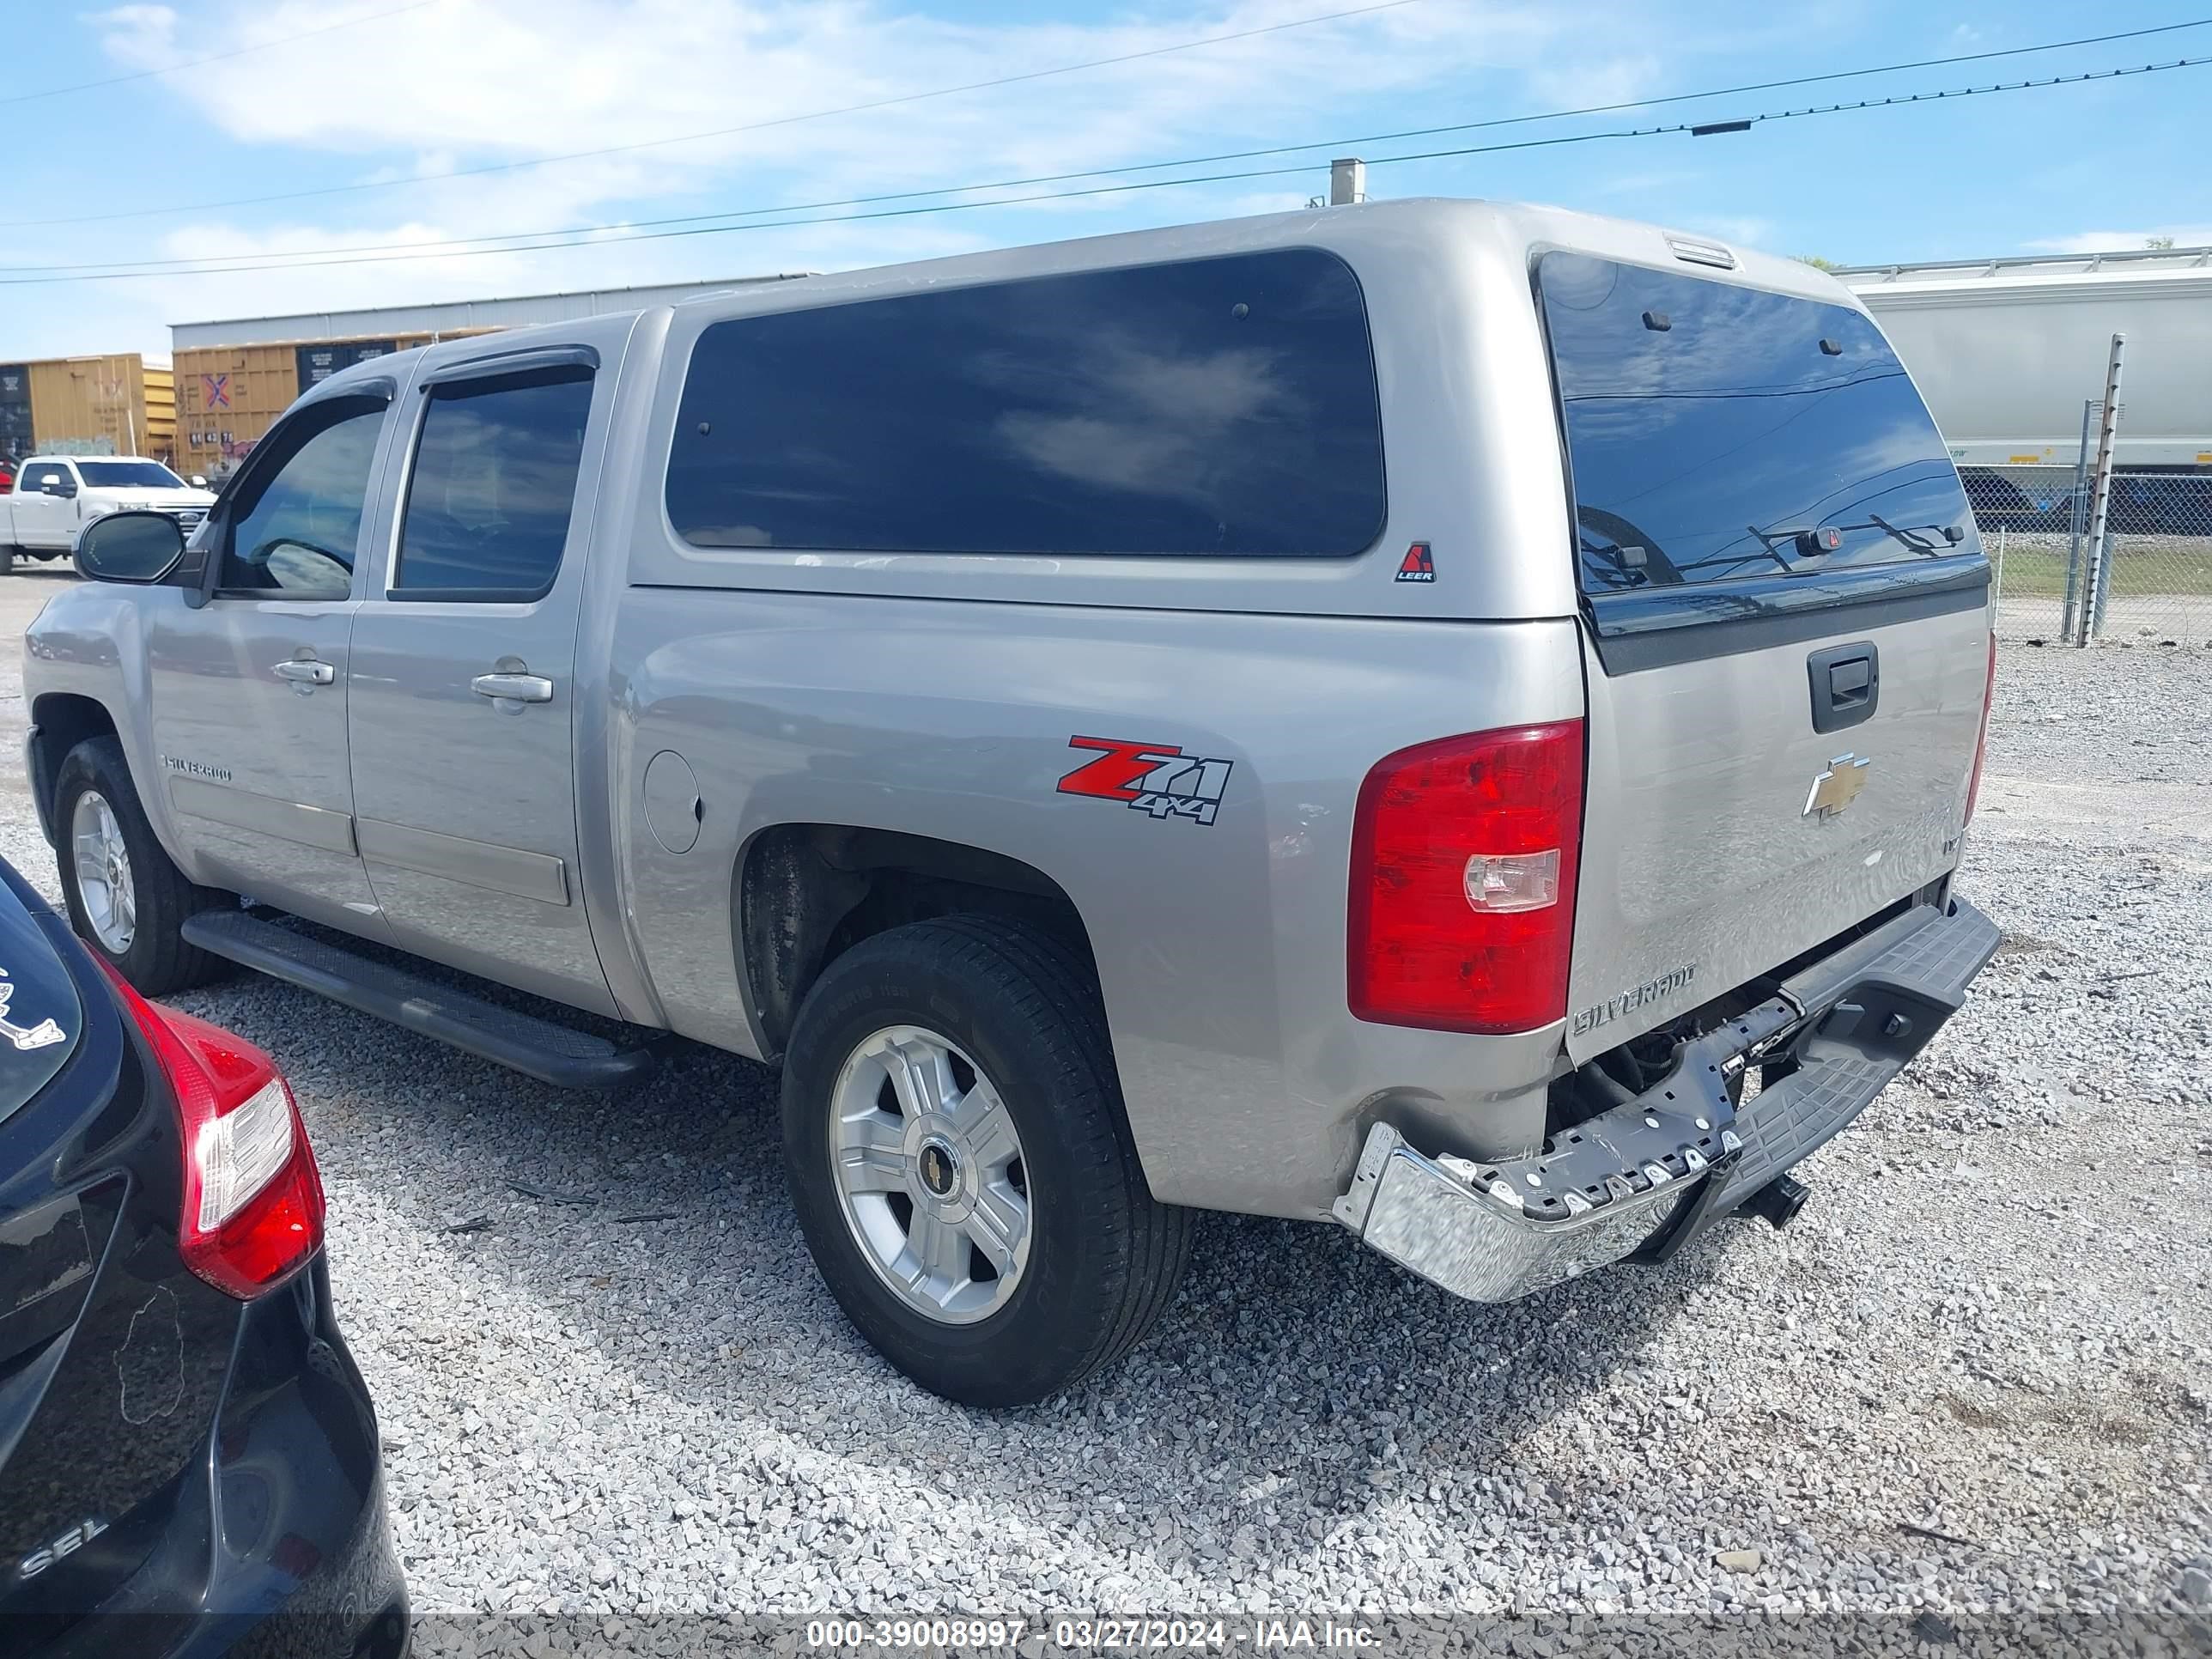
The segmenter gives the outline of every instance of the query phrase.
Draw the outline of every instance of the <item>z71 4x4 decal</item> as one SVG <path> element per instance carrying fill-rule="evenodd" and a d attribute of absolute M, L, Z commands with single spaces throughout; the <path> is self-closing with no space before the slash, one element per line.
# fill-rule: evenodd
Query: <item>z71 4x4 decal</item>
<path fill-rule="evenodd" d="M 1119 802 L 1160 819 L 1176 815 L 1208 825 L 1214 823 L 1232 767 L 1231 760 L 1187 757 L 1179 745 L 1077 736 L 1070 738 L 1070 748 L 1100 752 L 1060 779 L 1057 792 Z"/>

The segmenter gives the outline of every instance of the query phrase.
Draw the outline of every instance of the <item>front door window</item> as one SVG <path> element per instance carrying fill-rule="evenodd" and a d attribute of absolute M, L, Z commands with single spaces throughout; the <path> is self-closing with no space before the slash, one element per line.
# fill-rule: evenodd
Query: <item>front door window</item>
<path fill-rule="evenodd" d="M 297 600 L 343 600 L 349 592 L 374 456 L 387 406 L 382 401 L 334 400 L 327 411 L 311 408 L 285 431 L 280 453 L 243 480 L 228 514 L 219 586 L 227 593 Z"/>

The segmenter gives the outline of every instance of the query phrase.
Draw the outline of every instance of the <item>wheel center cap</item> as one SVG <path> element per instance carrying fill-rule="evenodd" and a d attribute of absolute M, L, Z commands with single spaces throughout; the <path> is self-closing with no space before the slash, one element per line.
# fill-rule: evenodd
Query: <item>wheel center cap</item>
<path fill-rule="evenodd" d="M 924 1142 L 921 1149 L 918 1162 L 920 1177 L 926 1189 L 934 1197 L 944 1199 L 951 1195 L 959 1182 L 957 1158 L 948 1143 L 934 1137 Z"/>

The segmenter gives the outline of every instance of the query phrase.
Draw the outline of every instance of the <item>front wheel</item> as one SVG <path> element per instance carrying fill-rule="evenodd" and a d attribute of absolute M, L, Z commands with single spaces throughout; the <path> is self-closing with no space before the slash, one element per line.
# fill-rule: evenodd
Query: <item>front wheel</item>
<path fill-rule="evenodd" d="M 224 894 L 191 884 L 170 860 L 148 821 L 119 743 L 111 737 L 78 744 L 64 759 L 57 779 L 53 808 L 59 845 L 59 872 L 72 928 L 140 992 L 155 997 L 203 983 L 220 967 L 219 960 L 184 941 L 179 929 L 190 915 L 223 901 Z"/>
<path fill-rule="evenodd" d="M 1042 1400 L 1116 1360 L 1143 1338 L 1171 1299 L 1188 1258 L 1191 1213 L 1152 1198 L 1127 1127 L 1095 985 L 1075 956 L 1046 933 L 979 915 L 915 924 L 870 938 L 832 962 L 805 1000 L 785 1063 L 783 1109 L 787 1170 L 804 1233 L 825 1282 L 853 1323 L 890 1362 L 926 1389 L 966 1405 L 1003 1407 Z"/>
<path fill-rule="evenodd" d="M 10 574 L 14 569 L 17 550 L 11 544 L 0 544 L 0 575 Z"/>

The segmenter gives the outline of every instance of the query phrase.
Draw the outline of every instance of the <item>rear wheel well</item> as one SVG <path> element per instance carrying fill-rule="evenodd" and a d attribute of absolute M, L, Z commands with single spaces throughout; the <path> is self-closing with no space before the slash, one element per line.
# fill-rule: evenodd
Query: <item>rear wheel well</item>
<path fill-rule="evenodd" d="M 30 714 L 35 732 L 28 755 L 30 778 L 40 819 L 51 843 L 58 834 L 51 817 L 55 788 L 64 759 L 80 744 L 93 738 L 118 736 L 117 727 L 105 706 L 94 698 L 69 693 L 47 693 L 35 699 Z"/>
<path fill-rule="evenodd" d="M 741 969 L 759 1026 L 764 1058 L 777 1059 L 787 1042 L 799 1006 L 825 966 L 863 939 L 908 923 L 957 914 L 987 914 L 1024 921 L 1056 936 L 1074 951 L 1096 982 L 1096 963 L 1081 916 L 1065 890 L 1037 868 L 1009 856 L 962 844 L 906 833 L 831 824 L 782 824 L 756 834 L 742 853 L 733 907 Z"/>

